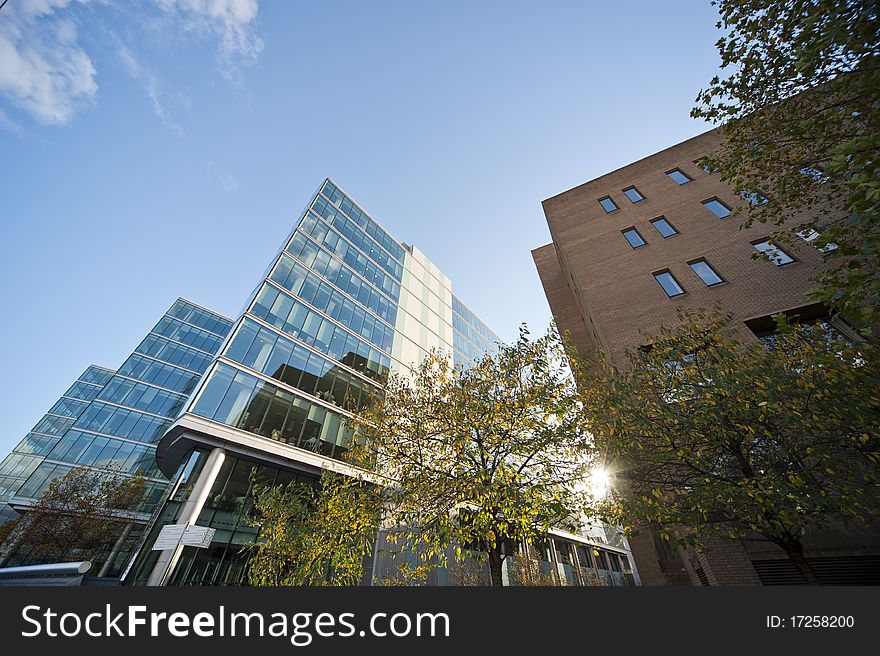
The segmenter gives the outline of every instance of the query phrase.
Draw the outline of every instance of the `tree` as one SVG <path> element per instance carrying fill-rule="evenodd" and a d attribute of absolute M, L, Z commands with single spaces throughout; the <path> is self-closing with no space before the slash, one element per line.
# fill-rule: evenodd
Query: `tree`
<path fill-rule="evenodd" d="M 511 568 L 511 577 L 515 585 L 522 587 L 553 587 L 562 585 L 560 578 L 554 567 L 549 562 L 540 560 L 530 549 L 527 553 L 519 554 Z"/>
<path fill-rule="evenodd" d="M 4 556 L 4 563 L 16 554 L 25 553 L 28 564 L 58 562 L 73 559 L 95 559 L 119 537 L 126 523 L 125 512 L 135 508 L 143 496 L 144 482 L 142 478 L 95 472 L 84 468 L 74 468 L 64 475 L 54 479 L 39 499 L 17 522 L 7 538 L 7 552 Z"/>
<path fill-rule="evenodd" d="M 249 522 L 259 529 L 256 541 L 246 547 L 252 553 L 248 563 L 248 581 L 253 585 L 280 586 L 315 585 L 357 585 L 362 578 L 364 557 L 370 557 L 382 515 L 382 498 L 374 485 L 355 477 L 341 475 L 325 470 L 317 487 L 295 482 L 282 486 L 255 485 L 254 489 L 255 513 Z"/>
<path fill-rule="evenodd" d="M 355 418 L 358 442 L 352 450 L 353 459 L 371 468 L 385 482 L 381 487 L 388 513 L 389 540 L 419 557 L 417 562 L 446 564 L 450 555 L 456 563 L 478 555 L 487 561 L 492 585 L 502 585 L 503 560 L 520 544 L 540 540 L 552 526 L 573 526 L 588 492 L 584 482 L 590 467 L 589 439 L 582 427 L 580 406 L 574 381 L 555 329 L 533 341 L 524 327 L 513 345 L 498 344 L 497 353 L 487 355 L 467 368 L 453 367 L 448 358 L 432 352 L 411 375 L 392 374 L 380 396 Z"/>
<path fill-rule="evenodd" d="M 596 512 L 632 532 L 642 525 L 657 525 L 660 538 L 696 546 L 709 535 L 770 541 L 782 549 L 810 584 L 818 581 L 803 553 L 803 533 L 837 521 L 876 522 L 880 500 L 880 389 L 875 348 L 866 343 L 853 344 L 837 338 L 822 326 L 793 326 L 782 323 L 771 348 L 740 343 L 718 313 L 684 313 L 679 328 L 663 329 L 649 347 L 629 354 L 629 368 L 620 371 L 600 361 L 581 377 L 585 417 L 598 447 L 607 453 L 607 466 L 613 474 L 614 495 L 600 503 Z"/>
<path fill-rule="evenodd" d="M 878 320 L 877 309 L 880 298 L 880 221 L 880 172 L 876 155 L 880 145 L 880 25 L 876 2 L 864 0 L 717 0 L 722 20 L 716 25 L 727 32 L 717 43 L 723 69 L 733 69 L 727 77 L 715 77 L 699 95 L 692 116 L 723 125 L 724 144 L 706 162 L 737 190 L 757 202 L 745 205 L 745 225 L 758 221 L 787 227 L 775 236 L 782 241 L 792 237 L 790 232 L 815 229 L 821 234 L 812 244 L 825 249 L 830 267 L 818 276 L 812 297 L 864 324 L 865 335 Z"/>

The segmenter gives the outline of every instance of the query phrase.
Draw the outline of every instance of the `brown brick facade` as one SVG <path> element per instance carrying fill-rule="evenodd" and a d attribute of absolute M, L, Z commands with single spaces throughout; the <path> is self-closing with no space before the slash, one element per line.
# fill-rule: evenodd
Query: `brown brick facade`
<path fill-rule="evenodd" d="M 713 130 L 542 202 L 559 262 L 560 276 L 567 281 L 584 323 L 594 325 L 599 342 L 615 363 L 621 363 L 624 351 L 645 343 L 644 331 L 652 332 L 659 324 L 675 324 L 678 307 L 711 308 L 718 302 L 739 321 L 804 306 L 809 282 L 822 266 L 822 255 L 814 247 L 800 241 L 782 246 L 797 261 L 778 268 L 764 259 L 753 259 L 753 242 L 769 236 L 775 228 L 760 223 L 747 230 L 740 229 L 742 218 L 735 216 L 720 220 L 701 203 L 715 198 L 732 208 L 745 203 L 717 174 L 708 174 L 695 162 L 718 146 L 720 136 Z M 708 288 L 687 264 L 704 258 L 726 282 Z M 651 274 L 668 269 L 687 293 L 670 300 Z M 649 222 L 664 216 L 680 233 L 664 239 Z M 621 232 L 634 226 L 647 245 L 633 249 Z M 693 180 L 680 186 L 665 174 L 674 168 L 682 171 Z M 634 185 L 646 199 L 633 204 L 621 191 Z M 597 200 L 609 195 L 620 209 L 606 214 Z M 545 246 L 533 252 L 539 268 L 547 269 Z M 743 336 L 751 339 L 752 333 L 742 326 Z"/>
<path fill-rule="evenodd" d="M 778 267 L 764 259 L 753 259 L 754 242 L 767 238 L 778 227 L 760 224 L 741 230 L 742 217 L 717 218 L 702 202 L 716 198 L 732 209 L 745 203 L 718 175 L 705 172 L 697 162 L 720 145 L 720 133 L 715 129 L 548 199 L 542 203 L 553 243 L 533 250 L 533 257 L 553 314 L 561 331 L 567 331 L 580 352 L 602 351 L 616 366 L 626 363 L 625 352 L 647 343 L 660 325 L 675 325 L 679 308 L 712 308 L 719 305 L 733 317 L 732 324 L 746 341 L 756 339 L 744 322 L 778 312 L 803 308 L 806 313 L 822 310 L 805 296 L 823 263 L 821 252 L 797 238 L 781 247 L 797 261 Z M 634 539 L 632 547 L 644 584 L 760 584 L 746 548 L 738 542 L 718 541 L 703 553 L 661 553 L 647 532 Z M 699 259 L 705 259 L 725 282 L 708 287 L 688 265 Z M 663 270 L 671 272 L 686 293 L 670 299 L 652 275 Z M 664 239 L 649 221 L 662 216 L 680 233 Z M 621 232 L 634 227 L 646 244 L 634 249 Z M 666 174 L 677 168 L 692 180 L 680 186 Z M 632 203 L 622 191 L 634 186 L 645 199 Z M 609 196 L 619 209 L 607 214 L 598 201 Z M 831 540 L 845 550 L 853 545 L 850 540 Z M 869 551 L 880 555 L 875 535 Z"/>

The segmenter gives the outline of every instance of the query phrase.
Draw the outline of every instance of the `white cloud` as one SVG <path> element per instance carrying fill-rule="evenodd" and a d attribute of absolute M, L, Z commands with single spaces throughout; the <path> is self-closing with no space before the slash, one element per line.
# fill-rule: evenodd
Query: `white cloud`
<path fill-rule="evenodd" d="M 218 39 L 218 54 L 221 73 L 231 81 L 238 81 L 241 63 L 248 63 L 255 60 L 263 49 L 264 43 L 257 30 L 257 17 L 259 9 L 259 0 L 153 0 L 157 6 L 184 29 L 202 35 L 212 35 Z"/>
<path fill-rule="evenodd" d="M 71 4 L 70 0 L 22 0 L 7 4 L 0 19 L 0 92 L 18 106 L 31 113 L 43 123 L 60 125 L 68 122 L 78 108 L 93 101 L 97 93 L 96 70 L 90 57 L 77 43 L 77 26 L 65 10 Z M 82 5 L 89 0 L 78 0 Z"/>
<path fill-rule="evenodd" d="M 10 131 L 18 136 L 22 136 L 24 132 L 20 125 L 8 117 L 2 109 L 0 109 L 0 128 Z"/>
<path fill-rule="evenodd" d="M 134 53 L 114 34 L 110 35 L 115 44 L 118 58 L 124 69 L 132 78 L 138 78 L 141 74 L 142 69 L 140 63 Z"/>
<path fill-rule="evenodd" d="M 94 102 L 98 91 L 96 68 L 91 58 L 79 43 L 74 8 L 93 3 L 107 4 L 107 0 L 14 0 L 5 6 L 0 17 L 0 95 L 46 124 L 63 125 L 69 122 L 78 109 Z M 181 30 L 199 37 L 217 40 L 219 71 L 234 84 L 240 81 L 242 65 L 255 61 L 264 46 L 256 25 L 260 0 L 153 0 L 153 13 L 159 15 L 164 29 Z M 182 134 L 180 126 L 172 120 L 167 109 L 168 98 L 177 96 L 168 93 L 160 77 L 142 65 L 131 49 L 116 48 L 119 61 L 130 76 L 141 81 L 155 113 L 165 125 Z M 150 23 L 139 6 L 115 5 L 129 12 L 129 19 L 143 26 Z M 3 113 L 0 117 L 0 126 L 17 125 Z"/>
<path fill-rule="evenodd" d="M 164 92 L 161 84 L 158 78 L 152 73 L 147 73 L 145 77 L 146 91 L 151 103 L 154 113 L 164 125 L 178 134 L 178 136 L 183 136 L 184 132 L 182 128 L 171 116 L 165 105 Z"/>
<path fill-rule="evenodd" d="M 110 32 L 110 38 L 114 43 L 118 60 L 127 74 L 134 79 L 139 81 L 143 86 L 154 113 L 163 125 L 172 130 L 180 136 L 184 134 L 183 128 L 173 119 L 169 110 L 166 105 L 166 97 L 165 86 L 157 74 L 143 66 L 132 50 L 125 45 L 116 34 Z"/>

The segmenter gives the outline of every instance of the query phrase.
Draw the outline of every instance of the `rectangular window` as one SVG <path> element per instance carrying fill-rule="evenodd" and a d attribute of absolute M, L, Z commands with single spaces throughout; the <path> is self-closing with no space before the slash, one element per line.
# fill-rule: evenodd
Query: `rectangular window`
<path fill-rule="evenodd" d="M 731 209 L 717 198 L 702 201 L 702 204 L 718 218 L 725 218 L 731 215 Z"/>
<path fill-rule="evenodd" d="M 700 278 L 707 286 L 714 286 L 725 281 L 720 276 L 704 259 L 688 262 L 690 267 Z"/>
<path fill-rule="evenodd" d="M 814 181 L 819 184 L 824 184 L 828 181 L 828 177 L 820 170 L 814 167 L 807 166 L 800 169 L 800 173 L 810 178 Z"/>
<path fill-rule="evenodd" d="M 767 203 L 767 199 L 761 193 L 755 192 L 739 191 L 738 194 L 741 198 L 747 202 L 752 205 L 762 205 Z"/>
<path fill-rule="evenodd" d="M 653 226 L 663 238 L 667 238 L 679 234 L 677 230 L 671 225 L 665 217 L 659 217 L 650 221 Z"/>
<path fill-rule="evenodd" d="M 809 243 L 815 240 L 819 237 L 819 233 L 815 229 L 809 228 L 794 233 L 799 237 L 805 242 Z"/>
<path fill-rule="evenodd" d="M 702 169 L 705 173 L 710 174 L 715 173 L 716 169 L 712 167 L 707 157 L 704 157 L 694 161 L 694 163 Z"/>
<path fill-rule="evenodd" d="M 667 270 L 654 273 L 654 277 L 663 289 L 667 296 L 671 298 L 686 293 L 672 274 Z"/>
<path fill-rule="evenodd" d="M 859 343 L 861 338 L 858 332 L 851 326 L 839 318 L 830 318 L 827 314 L 824 307 L 819 304 L 813 304 L 791 310 L 785 313 L 789 321 L 794 324 L 802 324 L 808 335 L 821 336 L 830 341 L 843 341 L 851 345 Z M 758 339 L 769 349 L 775 348 L 780 338 L 775 321 L 772 315 L 767 315 L 745 321 L 745 324 Z"/>
<path fill-rule="evenodd" d="M 693 180 L 678 168 L 666 172 L 667 176 L 679 185 L 683 185 Z"/>
<path fill-rule="evenodd" d="M 628 198 L 631 202 L 636 203 L 645 199 L 645 198 L 634 186 L 623 190 L 624 195 Z"/>
<path fill-rule="evenodd" d="M 810 243 L 819 238 L 820 233 L 814 229 L 808 228 L 794 233 L 805 242 Z M 838 249 L 838 244 L 829 241 L 825 246 L 817 247 L 820 252 L 826 253 Z"/>
<path fill-rule="evenodd" d="M 623 235 L 629 243 L 632 248 L 635 249 L 640 247 L 646 245 L 645 241 L 638 232 L 635 228 L 630 228 L 623 231 L 622 232 Z"/>
<path fill-rule="evenodd" d="M 611 213 L 620 209 L 610 197 L 606 197 L 598 200 L 600 204 L 606 213 Z"/>
<path fill-rule="evenodd" d="M 775 266 L 779 267 L 793 262 L 796 260 L 769 240 L 753 243 L 753 247 L 759 252 L 764 254 Z"/>

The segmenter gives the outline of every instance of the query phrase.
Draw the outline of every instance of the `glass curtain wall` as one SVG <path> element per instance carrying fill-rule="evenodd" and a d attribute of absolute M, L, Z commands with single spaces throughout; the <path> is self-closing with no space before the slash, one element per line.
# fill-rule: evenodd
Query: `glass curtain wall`
<path fill-rule="evenodd" d="M 256 529 L 249 524 L 253 514 L 253 484 L 284 485 L 294 482 L 317 486 L 317 477 L 281 468 L 249 459 L 227 454 L 196 523 L 200 526 L 212 526 L 216 532 L 209 548 L 184 547 L 169 581 L 169 585 L 246 585 L 247 545 L 256 539 Z M 198 477 L 207 455 L 205 450 L 197 449 L 182 466 L 171 494 L 159 512 L 127 579 L 127 584 L 144 586 L 161 552 L 150 549 L 163 525 L 175 523 Z"/>
<path fill-rule="evenodd" d="M 69 427 L 75 422 L 114 374 L 113 370 L 91 365 L 77 379 L 29 432 L 0 463 L 0 525 L 20 515 L 7 502 L 15 496 L 23 484 L 59 441 Z"/>
<path fill-rule="evenodd" d="M 250 436 L 233 436 L 223 426 L 337 460 L 344 455 L 353 436 L 349 417 L 380 391 L 389 374 L 415 365 L 434 347 L 464 366 L 501 340 L 451 293 L 451 282 L 414 247 L 399 243 L 329 179 L 324 181 L 261 279 L 226 342 L 186 407 L 181 426 L 191 414 L 195 427 L 190 438 L 198 445 L 200 432 L 230 443 L 221 474 L 235 493 L 225 500 L 211 498 L 198 523 L 217 529 L 214 542 L 208 550 L 187 549 L 168 579 L 171 584 L 233 584 L 242 580 L 238 549 L 252 535 L 242 520 L 247 493 L 243 469 L 234 469 L 237 439 L 255 445 Z M 149 580 L 149 555 L 141 554 L 130 578 L 134 582 Z M 291 470 L 297 469 L 297 457 L 313 463 L 311 457 L 290 449 Z M 277 455 L 277 445 L 265 449 Z M 144 550 L 153 543 L 147 538 Z"/>
<path fill-rule="evenodd" d="M 405 250 L 330 181 L 325 181 L 272 265 L 188 411 L 192 414 L 326 456 L 341 457 L 353 433 L 344 419 L 364 404 L 370 393 L 378 390 L 391 369 Z"/>
<path fill-rule="evenodd" d="M 33 466 L 16 492 L 16 497 L 24 503 L 38 499 L 54 479 L 76 468 L 85 468 L 110 475 L 139 476 L 145 480 L 144 492 L 134 505 L 124 509 L 132 518 L 126 540 L 109 575 L 117 575 L 140 538 L 142 528 L 167 491 L 169 482 L 156 466 L 155 446 L 173 420 L 178 415 L 231 328 L 230 320 L 183 299 L 178 299 L 116 372 L 102 370 L 102 386 L 87 390 L 75 386 L 70 389 L 77 395 L 76 416 L 45 428 L 42 421 L 36 428 L 53 431 L 51 442 L 45 442 L 40 462 Z M 10 559 L 10 565 L 36 564 L 23 547 Z M 101 553 L 88 555 L 93 562 L 109 554 L 113 545 L 107 544 Z M 64 407 L 73 410 L 73 400 L 63 397 Z M 120 520 L 120 536 L 127 523 Z"/>

